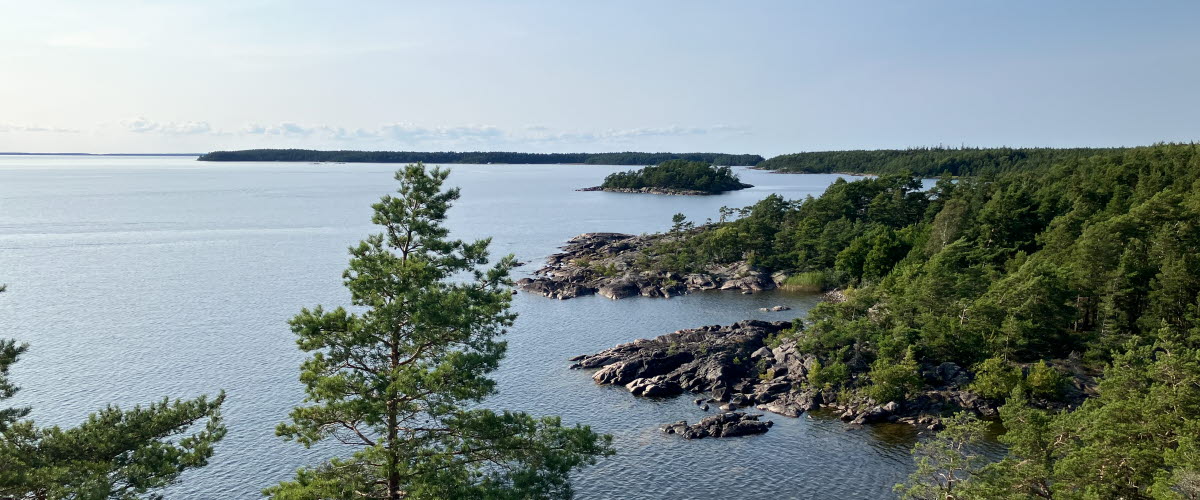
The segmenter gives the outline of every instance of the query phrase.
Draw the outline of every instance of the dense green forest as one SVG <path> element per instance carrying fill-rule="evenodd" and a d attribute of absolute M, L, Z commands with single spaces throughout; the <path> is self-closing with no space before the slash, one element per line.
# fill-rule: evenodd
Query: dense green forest
<path fill-rule="evenodd" d="M 728 166 L 715 166 L 702 161 L 670 160 L 655 166 L 649 166 L 641 169 L 614 173 L 607 176 L 600 187 L 604 189 L 637 189 L 648 188 L 684 191 L 697 191 L 705 193 L 716 193 L 752 187 L 741 182 Z"/>
<path fill-rule="evenodd" d="M 756 168 L 795 173 L 858 173 L 881 174 L 909 173 L 920 176 L 933 177 L 946 173 L 955 176 L 1007 171 L 1015 168 L 1026 169 L 1044 167 L 1070 160 L 1093 156 L 1098 154 L 1119 152 L 1122 148 L 1069 148 L 1065 149 L 1047 148 L 913 148 L 901 150 L 864 150 L 809 152 L 777 156 L 759 163 Z"/>
<path fill-rule="evenodd" d="M 949 361 L 970 369 L 972 392 L 1005 404 L 1001 410 L 1011 457 L 976 472 L 971 491 L 955 498 L 1197 498 L 1200 493 L 1200 241 L 1200 145 L 1172 144 L 1123 149 L 1046 151 L 999 162 L 991 152 L 975 151 L 979 164 L 1003 166 L 957 180 L 945 175 L 930 191 L 921 191 L 920 174 L 909 172 L 850 182 L 837 181 L 821 197 L 789 202 L 773 194 L 729 220 L 737 211 L 723 210 L 721 219 L 661 245 L 651 257 L 657 266 L 687 272 L 708 263 L 747 260 L 754 266 L 789 273 L 796 283 L 844 289 L 845 300 L 822 302 L 790 337 L 819 360 L 808 382 L 843 399 L 900 400 L 922 388 L 921 370 Z M 1068 378 L 1098 376 L 1083 404 L 1057 412 Z M 931 152 L 913 155 L 927 162 L 937 156 Z M 969 152 L 943 152 L 946 161 Z"/>
<path fill-rule="evenodd" d="M 420 162 L 444 164 L 448 163 L 471 164 L 501 163 L 508 164 L 592 164 L 615 165 L 651 165 L 674 159 L 704 162 L 717 165 L 754 165 L 763 161 L 763 157 L 756 155 L 736 155 L 716 153 L 656 153 L 634 152 L 606 153 L 530 153 L 508 152 L 422 152 L 400 151 L 327 151 L 296 149 L 255 149 L 234 151 L 216 151 L 200 156 L 199 161 L 275 161 L 373 163 L 413 163 Z"/>

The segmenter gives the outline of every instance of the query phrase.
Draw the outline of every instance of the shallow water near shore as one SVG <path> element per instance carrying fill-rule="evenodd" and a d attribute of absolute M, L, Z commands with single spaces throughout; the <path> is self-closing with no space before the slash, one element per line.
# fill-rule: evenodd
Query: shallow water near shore
<path fill-rule="evenodd" d="M 166 493 L 168 498 L 258 498 L 260 489 L 292 476 L 294 469 L 343 450 L 331 445 L 308 450 L 275 437 L 272 430 L 303 397 L 297 370 L 302 357 L 285 322 L 305 306 L 347 304 L 340 277 L 347 260 L 346 248 L 373 231 L 370 204 L 396 188 L 391 176 L 399 164 L 204 163 L 185 158 L 0 157 L 0 282 L 10 286 L 0 298 L 0 338 L 17 338 L 32 345 L 12 374 L 23 390 L 10 403 L 35 408 L 31 416 L 43 424 L 74 425 L 109 402 L 127 406 L 159 399 L 228 391 L 224 412 L 230 430 L 209 467 L 189 473 Z M 575 474 L 578 498 L 874 498 L 890 496 L 891 486 L 910 472 L 913 431 L 905 426 L 877 426 L 854 430 L 829 417 L 766 415 L 776 425 L 764 436 L 688 441 L 659 432 L 659 424 L 704 417 L 688 395 L 669 399 L 637 399 L 623 389 L 593 385 L 589 372 L 569 370 L 566 358 L 681 329 L 748 319 L 783 320 L 803 316 L 818 300 L 813 294 L 773 291 L 749 295 L 732 292 L 706 292 L 668 299 L 632 298 L 616 301 L 594 296 L 562 301 L 521 293 L 513 299 L 518 321 L 507 336 L 508 355 L 494 375 L 500 392 L 485 406 L 560 416 L 614 435 L 618 454 Z M 753 188 L 712 196 L 670 196 L 574 191 L 630 167 L 583 165 L 451 165 L 449 184 L 463 189 L 448 222 L 453 238 L 493 237 L 493 255 L 512 253 L 526 265 L 514 277 L 526 276 L 570 237 L 585 232 L 647 233 L 665 230 L 677 211 L 698 222 L 716 217 L 719 206 L 746 207 L 773 192 L 792 199 L 819 195 L 838 175 L 781 175 L 741 168 L 735 170 Z M 787 312 L 759 312 L 774 304 L 791 306 Z"/>

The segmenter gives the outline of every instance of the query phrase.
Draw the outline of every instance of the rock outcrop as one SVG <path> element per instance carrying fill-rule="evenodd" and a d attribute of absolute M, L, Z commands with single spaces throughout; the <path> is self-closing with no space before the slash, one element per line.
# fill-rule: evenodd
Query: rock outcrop
<path fill-rule="evenodd" d="M 791 322 L 769 322 L 749 320 L 726 326 L 707 326 L 695 329 L 682 330 L 652 339 L 643 339 L 620 345 L 598 353 L 572 358 L 572 368 L 599 369 L 591 376 L 598 384 L 623 385 L 636 395 L 673 395 L 686 391 L 711 393 L 716 401 L 746 404 L 746 393 L 753 393 L 753 387 L 759 383 L 754 354 L 764 348 L 764 342 L 768 336 L 791 328 Z M 786 385 L 782 380 L 774 383 Z"/>
<path fill-rule="evenodd" d="M 593 354 L 574 357 L 572 369 L 597 369 L 592 378 L 599 384 L 625 386 L 632 394 L 640 396 L 673 396 L 684 392 L 707 393 L 710 399 L 698 398 L 695 404 L 719 403 L 722 410 L 729 411 L 756 404 L 758 409 L 793 417 L 816 408 L 826 399 L 826 395 L 818 391 L 803 389 L 807 375 L 816 361 L 814 356 L 797 352 L 794 343 L 787 342 L 773 349 L 766 345 L 767 338 L 792 328 L 791 321 L 771 322 L 748 320 L 726 326 L 716 325 L 678 331 L 652 339 L 641 339 Z"/>
<path fill-rule="evenodd" d="M 645 268 L 646 251 L 653 245 L 680 236 L 672 233 L 639 236 L 617 233 L 586 233 L 570 239 L 560 252 L 549 257 L 546 265 L 533 273 L 535 277 L 519 279 L 516 284 L 519 288 L 551 298 L 566 299 L 587 295 L 598 294 L 614 300 L 634 296 L 659 297 L 667 298 L 699 290 L 737 290 L 750 293 L 777 288 L 777 284 L 770 274 L 754 268 L 744 263 L 708 267 L 701 272 L 684 274 Z"/>
<path fill-rule="evenodd" d="M 685 421 L 681 421 L 663 426 L 661 430 L 669 434 L 676 434 L 688 439 L 699 439 L 707 437 L 722 438 L 744 436 L 765 433 L 774 423 L 770 421 L 759 421 L 760 415 L 738 412 L 728 412 L 702 418 L 698 423 L 690 425 Z"/>
<path fill-rule="evenodd" d="M 968 371 L 952 363 L 922 366 L 924 388 L 901 401 L 878 402 L 860 396 L 840 401 L 835 391 L 814 389 L 808 378 L 818 362 L 814 355 L 800 351 L 794 341 L 786 340 L 771 348 L 766 340 L 794 327 L 792 323 L 748 320 L 725 326 L 716 325 L 678 331 L 650 339 L 640 339 L 593 354 L 573 357 L 571 367 L 577 369 L 596 369 L 591 378 L 598 384 L 625 386 L 636 397 L 671 397 L 687 392 L 705 394 L 693 402 L 707 412 L 711 402 L 727 413 L 749 406 L 793 418 L 821 407 L 852 425 L 883 423 L 902 423 L 933 430 L 941 429 L 941 416 L 964 410 L 986 417 L 996 416 L 998 403 L 979 396 L 968 389 L 973 377 Z M 694 424 L 678 423 L 669 425 L 669 432 L 703 437 Z M 847 366 L 855 373 L 863 373 L 869 366 L 858 353 L 851 353 Z"/>

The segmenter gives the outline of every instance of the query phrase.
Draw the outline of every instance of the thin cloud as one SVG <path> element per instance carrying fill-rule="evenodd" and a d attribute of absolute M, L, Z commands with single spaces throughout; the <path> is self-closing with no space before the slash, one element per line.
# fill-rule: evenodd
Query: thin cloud
<path fill-rule="evenodd" d="M 30 132 L 37 133 L 41 132 L 62 133 L 79 133 L 81 130 L 56 127 L 48 127 L 36 125 L 18 124 L 6 124 L 0 123 L 0 132 Z"/>
<path fill-rule="evenodd" d="M 209 123 L 204 121 L 168 122 L 160 122 L 149 120 L 144 117 L 139 117 L 134 119 L 122 121 L 121 125 L 125 127 L 128 131 L 141 134 L 150 133 L 158 133 L 172 135 L 187 135 L 210 134 L 216 133 Z"/>
<path fill-rule="evenodd" d="M 396 147 L 415 146 L 461 148 L 478 147 L 522 147 L 526 145 L 576 145 L 580 146 L 629 143 L 641 140 L 683 137 L 742 135 L 749 134 L 749 128 L 729 125 L 715 125 L 703 127 L 673 125 L 661 127 L 644 127 L 623 129 L 579 130 L 556 130 L 542 125 L 528 125 L 511 129 L 475 124 L 443 126 L 428 126 L 405 122 L 386 123 L 372 128 L 354 128 L 324 124 L 305 124 L 294 122 L 279 122 L 271 124 L 250 123 L 233 132 L 225 132 L 215 129 L 207 121 L 162 122 L 139 117 L 119 122 L 125 130 L 138 134 L 236 136 L 247 138 L 278 138 L 317 143 L 372 144 L 376 147 Z"/>
<path fill-rule="evenodd" d="M 549 132 L 531 135 L 528 139 L 533 141 L 547 143 L 579 143 L 602 142 L 627 142 L 640 139 L 651 138 L 681 137 L 711 135 L 744 135 L 749 133 L 749 128 L 726 125 L 715 125 L 708 127 L 684 127 L 678 126 L 620 129 L 609 129 L 592 132 L 585 131 Z"/>
<path fill-rule="evenodd" d="M 412 143 L 495 140 L 507 138 L 509 134 L 497 127 L 474 125 L 429 127 L 406 123 L 394 123 L 382 125 L 374 129 L 349 128 L 326 125 L 316 125 L 308 126 L 290 122 L 283 122 L 274 125 L 251 124 L 242 128 L 241 132 L 246 135 L 257 135 L 281 137 L 315 137 L 323 139 L 343 141 L 396 141 Z"/>

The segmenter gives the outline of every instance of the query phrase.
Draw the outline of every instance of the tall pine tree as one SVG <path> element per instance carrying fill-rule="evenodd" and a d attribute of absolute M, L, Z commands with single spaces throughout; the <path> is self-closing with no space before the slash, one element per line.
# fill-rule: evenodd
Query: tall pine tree
<path fill-rule="evenodd" d="M 449 172 L 417 163 L 397 172 L 398 196 L 386 196 L 374 206 L 373 222 L 384 229 L 350 249 L 350 264 L 343 276 L 355 310 L 306 308 L 290 322 L 300 348 L 311 355 L 300 367 L 308 405 L 297 407 L 276 433 L 307 446 L 329 439 L 358 448 L 350 457 L 336 458 L 318 466 L 299 470 L 295 479 L 264 491 L 277 499 L 350 498 L 558 498 L 571 496 L 570 471 L 611 452 L 609 436 L 599 436 L 585 426 L 563 427 L 558 417 L 535 418 L 524 413 L 491 411 L 476 406 L 495 391 L 495 382 L 487 377 L 504 356 L 506 345 L 498 339 L 513 322 L 509 272 L 515 260 L 509 255 L 488 269 L 488 239 L 468 243 L 449 239 L 443 224 L 452 202 L 460 196 L 457 189 L 441 190 Z"/>

